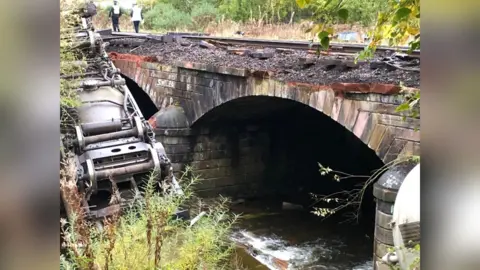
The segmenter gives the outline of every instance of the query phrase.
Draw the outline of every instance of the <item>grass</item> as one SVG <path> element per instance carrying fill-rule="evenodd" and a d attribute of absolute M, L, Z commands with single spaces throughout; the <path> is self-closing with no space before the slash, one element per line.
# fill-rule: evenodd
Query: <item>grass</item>
<path fill-rule="evenodd" d="M 152 173 L 148 179 L 143 195 L 144 199 L 135 201 L 122 215 L 115 215 L 105 220 L 103 229 L 84 219 L 80 201 L 81 196 L 76 189 L 74 181 L 75 166 L 72 161 L 66 160 L 61 173 L 61 189 L 71 216 L 66 220 L 62 220 L 64 247 L 67 253 L 61 257 L 62 269 L 96 269 L 141 270 L 153 269 L 176 270 L 205 269 L 240 269 L 241 267 L 234 255 L 235 244 L 230 240 L 230 230 L 237 217 L 228 213 L 227 201 L 223 199 L 217 200 L 215 204 L 207 206 L 194 196 L 193 187 L 200 180 L 196 177 L 190 176 L 188 169 L 180 180 L 183 184 L 185 195 L 181 196 L 166 192 L 155 192 L 158 186 L 156 173 Z M 173 214 L 180 206 L 187 204 L 194 206 L 190 209 L 194 215 L 202 211 L 207 213 L 192 226 L 187 222 L 173 218 Z"/>

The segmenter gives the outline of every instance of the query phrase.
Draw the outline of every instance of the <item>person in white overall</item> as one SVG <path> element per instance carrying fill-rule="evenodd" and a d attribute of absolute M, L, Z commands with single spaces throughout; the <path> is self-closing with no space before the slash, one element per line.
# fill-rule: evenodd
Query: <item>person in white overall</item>
<path fill-rule="evenodd" d="M 115 32 L 120 32 L 119 23 L 119 19 L 121 16 L 122 15 L 120 5 L 119 7 L 118 1 L 114 1 L 114 4 L 110 10 L 109 15 L 109 16 L 112 20 L 113 30 Z"/>
<path fill-rule="evenodd" d="M 134 3 L 133 6 L 131 14 L 131 21 L 132 19 L 134 26 L 136 34 L 137 33 L 139 32 L 139 26 L 141 21 L 143 21 L 143 16 L 141 7 Z"/>

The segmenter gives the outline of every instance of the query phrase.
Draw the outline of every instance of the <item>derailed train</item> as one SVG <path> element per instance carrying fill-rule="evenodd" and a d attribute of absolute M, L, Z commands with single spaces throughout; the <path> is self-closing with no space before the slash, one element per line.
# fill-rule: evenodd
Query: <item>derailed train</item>
<path fill-rule="evenodd" d="M 83 196 L 83 205 L 89 218 L 94 219 L 101 219 L 118 211 L 140 194 L 139 185 L 154 170 L 159 172 L 156 180 L 169 183 L 169 187 L 172 192 L 183 193 L 174 176 L 170 161 L 166 155 L 162 143 L 155 141 L 155 135 L 151 126 L 144 118 L 119 71 L 109 59 L 105 49 L 105 44 L 91 23 L 91 17 L 96 14 L 95 7 L 87 4 L 86 8 L 80 12 L 81 24 L 76 29 L 76 42 L 75 46 L 81 50 L 86 62 L 72 64 L 83 65 L 83 72 L 73 77 L 81 77 L 78 83 L 78 92 L 81 104 L 77 109 L 78 121 L 73 138 L 62 142 L 68 148 L 72 149 L 77 169 L 77 185 L 80 192 Z M 112 196 L 118 197 L 115 204 L 111 203 Z"/>

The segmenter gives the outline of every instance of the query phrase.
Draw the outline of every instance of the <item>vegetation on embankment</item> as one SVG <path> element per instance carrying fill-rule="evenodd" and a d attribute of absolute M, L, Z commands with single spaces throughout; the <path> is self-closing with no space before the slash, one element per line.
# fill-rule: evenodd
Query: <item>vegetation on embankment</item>
<path fill-rule="evenodd" d="M 80 104 L 76 90 L 77 79 L 73 76 L 83 73 L 84 71 L 82 67 L 83 57 L 80 51 L 75 49 L 74 38 L 74 27 L 79 24 L 80 17 L 75 12 L 79 5 L 77 1 L 69 0 L 60 0 L 60 6 L 61 10 L 60 17 L 60 105 L 61 111 L 60 115 L 61 121 L 61 130 L 62 134 L 67 132 L 71 129 L 75 122 L 75 118 L 72 114 L 72 110 Z"/>
<path fill-rule="evenodd" d="M 72 214 L 68 220 L 62 220 L 64 248 L 66 254 L 61 256 L 61 269 L 113 269 L 117 270 L 156 269 L 186 270 L 191 269 L 240 269 L 237 260 L 232 259 L 234 244 L 230 239 L 230 228 L 235 221 L 236 217 L 228 213 L 225 200 L 219 200 L 217 204 L 207 206 L 198 201 L 192 205 L 194 199 L 192 191 L 193 186 L 199 179 L 195 177 L 182 177 L 180 180 L 183 185 L 185 195 L 155 192 L 158 188 L 157 176 L 153 172 L 148 180 L 141 199 L 137 200 L 120 215 L 114 215 L 106 219 L 101 229 L 84 218 L 74 177 L 75 167 L 72 162 L 67 161 L 61 173 L 61 188 L 66 194 L 68 199 L 66 203 Z M 189 221 L 181 221 L 173 216 L 175 211 L 188 203 L 191 207 L 191 213 L 195 215 L 204 210 L 206 214 L 191 226 Z M 116 198 L 117 194 L 113 194 L 111 198 Z"/>
<path fill-rule="evenodd" d="M 294 0 L 200 0 L 196 1 L 186 0 L 144 0 L 138 1 L 144 8 L 144 23 L 141 27 L 145 30 L 154 32 L 175 31 L 204 31 L 215 35 L 228 36 L 232 35 L 237 31 L 241 31 L 250 37 L 256 37 L 286 39 L 312 39 L 316 36 L 304 32 L 315 22 L 324 22 L 322 10 L 314 5 L 301 9 Z M 340 31 L 347 30 L 364 31 L 374 24 L 378 13 L 384 10 L 389 0 L 349 0 L 344 2 L 343 6 L 351 11 L 348 19 L 342 22 L 336 21 L 336 30 Z M 100 10 L 94 21 L 99 28 L 111 28 L 111 23 L 108 17 L 108 7 Z M 126 30 L 132 30 L 133 26 L 130 20 L 130 9 L 124 9 L 124 14 L 120 19 L 120 28 Z M 333 1 L 327 0 L 316 0 L 319 4 Z M 313 15 L 318 16 L 312 20 Z"/>

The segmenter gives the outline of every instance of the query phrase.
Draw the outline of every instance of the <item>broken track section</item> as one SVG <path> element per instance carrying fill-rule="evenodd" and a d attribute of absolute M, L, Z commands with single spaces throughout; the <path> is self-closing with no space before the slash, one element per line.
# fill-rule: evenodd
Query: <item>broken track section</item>
<path fill-rule="evenodd" d="M 318 53 L 314 51 L 277 48 L 265 48 L 242 46 L 234 46 L 224 42 L 209 42 L 202 40 L 196 40 L 186 39 L 178 36 L 169 41 L 140 38 L 123 38 L 110 41 L 106 51 L 145 56 L 153 62 L 169 65 L 174 65 L 179 62 L 190 62 L 208 65 L 248 69 L 252 71 L 262 71 L 271 77 L 281 81 L 297 82 L 321 85 L 329 85 L 335 83 L 377 83 L 401 85 L 418 88 L 420 81 L 420 74 L 419 70 L 420 58 L 406 54 L 389 51 L 379 52 L 372 60 L 355 62 L 354 54 L 342 52 Z"/>

